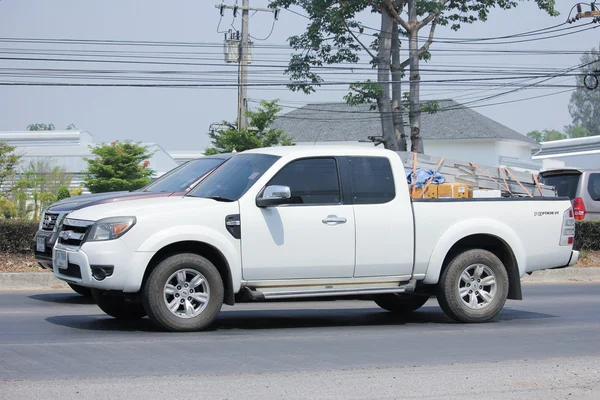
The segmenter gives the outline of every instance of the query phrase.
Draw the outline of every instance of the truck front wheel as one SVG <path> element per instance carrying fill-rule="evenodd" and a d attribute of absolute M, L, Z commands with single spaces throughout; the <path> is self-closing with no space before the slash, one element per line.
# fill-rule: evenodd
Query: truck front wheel
<path fill-rule="evenodd" d="M 200 255 L 189 253 L 184 253 L 171 256 L 162 261 L 150 274 L 143 290 L 143 298 L 144 306 L 151 320 L 165 329 L 172 331 L 197 331 L 205 329 L 215 320 L 222 307 L 224 296 L 224 287 L 222 279 L 216 267 L 208 260 Z"/>
<path fill-rule="evenodd" d="M 393 293 L 391 294 L 386 294 L 378 296 L 374 301 L 377 305 L 386 310 L 396 314 L 405 315 L 412 313 L 423 306 L 429 298 L 429 296 L 416 295 L 398 294 Z"/>
<path fill-rule="evenodd" d="M 486 322 L 494 318 L 502 309 L 507 299 L 509 284 L 507 271 L 499 258 L 491 252 L 480 249 L 466 251 L 458 255 L 451 261 L 443 272 L 437 286 L 437 299 L 444 312 L 453 319 L 460 322 Z"/>

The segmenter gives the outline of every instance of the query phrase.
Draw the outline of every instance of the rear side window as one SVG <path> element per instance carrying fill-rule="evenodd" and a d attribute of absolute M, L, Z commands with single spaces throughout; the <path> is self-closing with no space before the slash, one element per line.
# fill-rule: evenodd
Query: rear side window
<path fill-rule="evenodd" d="M 347 157 L 349 163 L 353 196 L 353 204 L 379 204 L 386 203 L 394 199 L 395 195 L 395 189 L 391 166 L 388 159 L 384 157 Z"/>
<path fill-rule="evenodd" d="M 268 185 L 281 185 L 290 187 L 292 199 L 292 203 L 301 204 L 339 204 L 341 200 L 341 195 L 337 164 L 335 159 L 331 158 L 314 158 L 294 161 L 282 168 L 270 181 Z"/>
<path fill-rule="evenodd" d="M 579 174 L 569 174 L 567 175 L 558 175 L 543 177 L 541 180 L 542 183 L 552 186 L 556 187 L 558 197 L 568 197 L 572 200 L 576 197 L 577 189 L 581 175 Z"/>
<path fill-rule="evenodd" d="M 591 198 L 595 201 L 600 201 L 600 173 L 592 173 L 589 178 L 588 185 L 588 192 Z"/>

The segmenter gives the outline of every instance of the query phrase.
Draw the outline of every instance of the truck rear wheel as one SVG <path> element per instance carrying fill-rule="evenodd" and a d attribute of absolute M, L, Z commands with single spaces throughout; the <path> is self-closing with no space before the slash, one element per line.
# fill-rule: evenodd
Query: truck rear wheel
<path fill-rule="evenodd" d="M 378 296 L 374 301 L 377 305 L 386 310 L 397 314 L 406 315 L 411 313 L 422 307 L 426 303 L 430 296 L 399 294 L 392 293 Z"/>
<path fill-rule="evenodd" d="M 509 282 L 507 272 L 501 260 L 491 252 L 480 249 L 475 249 L 463 252 L 454 258 L 443 272 L 437 286 L 437 299 L 444 312 L 453 319 L 460 322 L 486 322 L 494 318 L 502 309 L 507 299 Z"/>
<path fill-rule="evenodd" d="M 136 303 L 123 296 L 112 295 L 103 290 L 91 289 L 91 294 L 95 302 L 104 313 L 120 320 L 131 320 L 140 319 L 147 315 L 142 304 Z"/>
<path fill-rule="evenodd" d="M 216 267 L 207 259 L 196 254 L 185 253 L 171 256 L 162 261 L 150 274 L 143 290 L 143 298 L 144 306 L 153 322 L 165 329 L 172 331 L 197 331 L 205 329 L 215 320 L 222 307 L 224 296 L 224 287 L 222 279 Z"/>

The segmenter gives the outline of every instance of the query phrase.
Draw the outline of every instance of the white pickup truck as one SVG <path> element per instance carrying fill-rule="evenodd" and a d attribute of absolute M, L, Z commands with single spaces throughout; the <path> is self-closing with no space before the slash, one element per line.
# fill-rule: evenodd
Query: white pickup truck
<path fill-rule="evenodd" d="M 62 280 L 90 288 L 98 305 L 106 313 L 121 320 L 149 316 L 157 325 L 172 331 L 203 330 L 214 321 L 224 303 L 301 298 L 347 298 L 371 300 L 390 312 L 409 313 L 419 308 L 434 295 L 445 313 L 455 320 L 465 322 L 485 322 L 497 316 L 507 299 L 521 299 L 520 278 L 530 271 L 570 266 L 578 261 L 578 252 L 571 249 L 575 230 L 571 204 L 568 198 L 410 199 L 401 157 L 393 151 L 358 147 L 298 146 L 256 149 L 238 154 L 185 196 L 123 202 L 93 206 L 72 212 L 66 219 L 53 253 L 54 274 Z"/>

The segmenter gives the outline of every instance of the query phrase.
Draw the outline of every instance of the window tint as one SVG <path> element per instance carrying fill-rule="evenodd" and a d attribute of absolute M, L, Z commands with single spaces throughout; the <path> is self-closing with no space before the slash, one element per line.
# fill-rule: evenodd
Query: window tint
<path fill-rule="evenodd" d="M 556 187 L 558 197 L 568 197 L 572 200 L 576 197 L 577 189 L 579 182 L 580 174 L 568 174 L 562 175 L 547 176 L 542 178 L 541 182 L 548 185 Z"/>
<path fill-rule="evenodd" d="M 268 185 L 279 185 L 290 186 L 292 198 L 292 203 L 307 204 L 339 204 L 341 199 L 337 166 L 335 159 L 327 158 L 318 158 L 316 159 L 306 159 L 294 161 L 282 168 L 270 181 Z"/>
<path fill-rule="evenodd" d="M 588 192 L 591 198 L 595 201 L 600 201 L 600 173 L 592 173 L 589 178 L 588 185 Z"/>
<path fill-rule="evenodd" d="M 388 159 L 383 157 L 348 157 L 350 167 L 351 181 L 353 193 L 353 204 L 381 204 L 391 201 L 395 196 L 395 189 L 391 166 Z"/>

